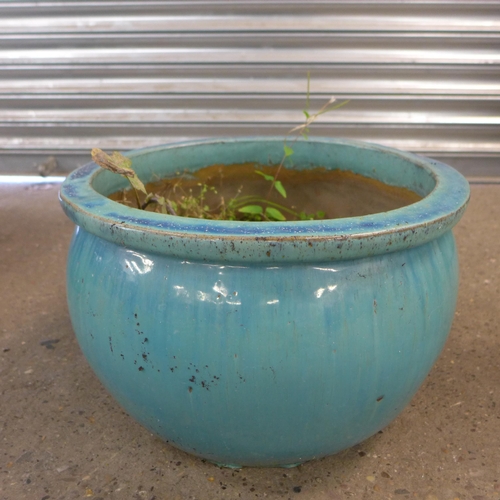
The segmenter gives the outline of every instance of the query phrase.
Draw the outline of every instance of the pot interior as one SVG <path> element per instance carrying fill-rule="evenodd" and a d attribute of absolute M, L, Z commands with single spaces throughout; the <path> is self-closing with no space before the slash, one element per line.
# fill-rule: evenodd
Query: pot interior
<path fill-rule="evenodd" d="M 288 158 L 285 164 L 287 168 L 301 170 L 318 168 L 346 170 L 382 182 L 388 185 L 406 188 L 423 198 L 431 193 L 436 185 L 436 177 L 427 165 L 428 160 L 387 148 L 364 143 L 350 143 L 314 140 L 293 143 L 294 154 Z M 280 163 L 283 155 L 283 139 L 235 140 L 168 145 L 131 152 L 128 156 L 133 159 L 133 166 L 143 182 L 147 183 L 159 178 L 172 177 L 184 172 L 193 172 L 213 164 L 226 165 L 253 163 L 272 166 Z M 106 171 L 100 171 L 93 177 L 92 186 L 99 194 L 106 196 L 129 186 L 126 179 Z"/>

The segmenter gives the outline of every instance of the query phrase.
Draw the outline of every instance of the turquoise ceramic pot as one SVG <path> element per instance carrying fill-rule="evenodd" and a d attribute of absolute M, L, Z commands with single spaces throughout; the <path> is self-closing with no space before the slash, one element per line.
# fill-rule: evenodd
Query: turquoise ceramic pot
<path fill-rule="evenodd" d="M 455 243 L 451 230 L 462 215 L 469 197 L 468 183 L 457 171 L 438 162 L 384 147 L 344 140 L 321 139 L 295 143 L 294 168 L 304 169 L 318 166 L 350 170 L 391 184 L 410 188 L 424 197 L 422 201 L 398 210 L 367 216 L 334 220 L 278 223 L 208 221 L 141 212 L 110 201 L 106 195 L 124 186 L 126 181 L 89 163 L 70 175 L 62 187 L 60 197 L 65 212 L 78 225 L 70 248 L 67 279 L 69 306 L 73 325 L 83 352 L 101 381 L 127 412 L 152 431 L 180 449 L 227 466 L 288 466 L 334 453 L 362 441 L 391 422 L 412 398 L 440 353 L 452 324 L 457 294 L 458 270 Z M 279 138 L 248 138 L 164 145 L 128 153 L 143 180 L 170 175 L 181 169 L 195 170 L 207 165 L 246 162 L 279 163 L 284 142 Z"/>

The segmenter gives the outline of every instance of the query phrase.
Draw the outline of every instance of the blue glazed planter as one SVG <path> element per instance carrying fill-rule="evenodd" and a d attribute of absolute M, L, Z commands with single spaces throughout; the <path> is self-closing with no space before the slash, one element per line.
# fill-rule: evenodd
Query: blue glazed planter
<path fill-rule="evenodd" d="M 423 196 L 422 201 L 400 209 L 368 216 L 333 220 L 274 223 L 197 220 L 138 211 L 118 204 L 104 197 L 126 185 L 126 181 L 90 163 L 71 174 L 62 186 L 60 196 L 64 211 L 78 225 L 69 252 L 67 280 L 70 314 L 81 348 L 98 377 L 122 406 L 143 425 L 181 449 L 220 464 L 231 466 L 288 466 L 338 452 L 369 437 L 394 419 L 416 392 L 438 356 L 449 333 L 456 303 L 458 276 L 456 249 L 451 229 L 461 217 L 469 197 L 468 183 L 458 172 L 438 162 L 388 148 L 347 140 L 319 139 L 294 144 L 296 168 L 324 167 L 345 169 L 411 189 Z M 213 164 L 230 164 L 247 162 L 276 163 L 282 158 L 282 138 L 251 138 L 207 141 L 160 146 L 128 153 L 143 181 Z"/>

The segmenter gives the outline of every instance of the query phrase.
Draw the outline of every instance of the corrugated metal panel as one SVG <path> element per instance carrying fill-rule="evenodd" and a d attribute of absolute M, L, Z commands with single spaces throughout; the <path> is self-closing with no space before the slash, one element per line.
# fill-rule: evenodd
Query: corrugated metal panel
<path fill-rule="evenodd" d="M 500 4 L 496 1 L 459 2 L 449 1 L 242 1 L 122 1 L 80 2 L 68 1 L 0 1 L 0 173 L 29 173 L 50 154 L 58 157 L 59 171 L 67 171 L 87 160 L 90 147 L 122 150 L 171 141 L 210 136 L 282 134 L 301 120 L 305 100 L 306 74 L 311 73 L 312 107 L 319 106 L 332 95 L 351 100 L 348 106 L 324 116 L 315 129 L 315 134 L 363 139 L 442 158 L 469 175 L 500 175 Z"/>

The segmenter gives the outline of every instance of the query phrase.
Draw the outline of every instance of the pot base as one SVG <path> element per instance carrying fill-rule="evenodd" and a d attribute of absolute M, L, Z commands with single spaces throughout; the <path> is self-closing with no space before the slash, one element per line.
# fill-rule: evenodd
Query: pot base
<path fill-rule="evenodd" d="M 210 462 L 217 466 L 222 468 L 237 469 L 241 469 L 247 466 L 232 464 L 227 464 L 215 462 Z M 298 462 L 296 463 L 286 464 L 282 464 L 274 466 L 269 466 L 271 467 L 284 468 L 291 469 L 300 466 L 307 462 Z"/>

